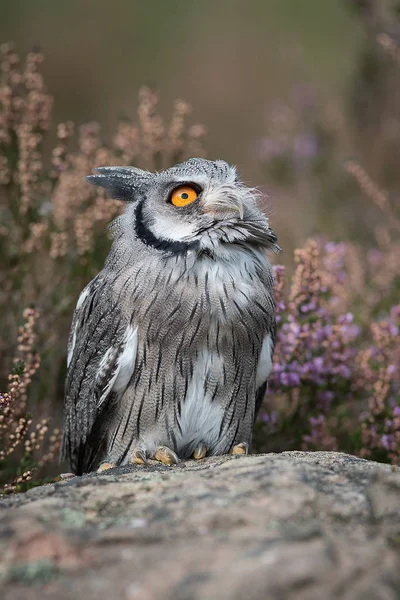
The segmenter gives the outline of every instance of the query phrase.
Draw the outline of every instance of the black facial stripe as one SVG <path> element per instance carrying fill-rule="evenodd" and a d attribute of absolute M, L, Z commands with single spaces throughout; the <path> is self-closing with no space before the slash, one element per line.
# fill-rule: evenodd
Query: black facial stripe
<path fill-rule="evenodd" d="M 150 246 L 158 250 L 168 252 L 172 254 L 180 254 L 192 249 L 198 248 L 198 242 L 187 242 L 175 241 L 157 238 L 147 226 L 143 213 L 143 203 L 139 202 L 136 208 L 135 217 L 136 215 L 135 224 L 136 235 L 145 245 Z"/>

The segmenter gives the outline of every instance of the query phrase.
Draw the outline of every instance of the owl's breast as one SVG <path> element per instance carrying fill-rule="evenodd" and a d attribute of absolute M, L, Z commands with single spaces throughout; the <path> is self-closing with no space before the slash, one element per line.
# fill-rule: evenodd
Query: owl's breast
<path fill-rule="evenodd" d="M 185 392 L 178 413 L 179 428 L 176 436 L 178 451 L 191 452 L 197 444 L 203 443 L 211 450 L 221 448 L 224 439 L 229 447 L 231 433 L 240 425 L 245 432 L 243 436 L 251 436 L 254 413 L 255 394 L 259 361 L 267 327 L 268 307 L 264 297 L 268 292 L 257 279 L 256 265 L 251 263 L 251 257 L 245 257 L 241 254 L 238 260 L 233 262 L 208 260 L 196 265 L 194 276 L 197 285 L 189 285 L 187 301 L 191 307 L 197 306 L 196 310 L 191 310 L 190 317 L 185 325 L 185 334 L 180 337 L 179 344 L 178 365 L 190 365 L 185 383 Z M 179 367 L 175 373 L 179 378 Z"/>
<path fill-rule="evenodd" d="M 130 386 L 133 401 L 132 418 L 137 420 L 141 433 L 159 422 L 163 444 L 171 443 L 168 432 L 173 432 L 173 444 L 179 456 L 190 456 L 196 446 L 202 442 L 214 454 L 228 451 L 236 432 L 241 437 L 240 441 L 250 441 L 254 415 L 257 371 L 263 343 L 268 327 L 268 319 L 272 317 L 270 291 L 258 274 L 260 263 L 252 254 L 238 251 L 217 259 L 206 258 L 190 261 L 177 258 L 158 269 L 149 269 L 143 274 L 137 294 L 138 304 L 131 320 L 138 326 L 138 343 L 136 363 Z M 143 410 L 135 412 L 137 406 L 144 406 Z"/>

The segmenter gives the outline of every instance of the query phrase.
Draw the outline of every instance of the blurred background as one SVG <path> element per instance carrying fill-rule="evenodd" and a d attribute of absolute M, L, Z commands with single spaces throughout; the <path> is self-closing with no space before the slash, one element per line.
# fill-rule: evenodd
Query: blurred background
<path fill-rule="evenodd" d="M 189 1 L 141 0 L 52 2 L 48 0 L 0 0 L 1 83 L 0 88 L 0 305 L 0 389 L 7 390 L 0 398 L 0 432 L 6 452 L 0 448 L 11 490 L 31 480 L 30 470 L 54 461 L 59 443 L 67 340 L 74 305 L 81 289 L 101 268 L 109 247 L 106 226 L 122 207 L 86 184 L 83 178 L 94 166 L 125 163 L 158 170 L 192 155 L 220 158 L 237 165 L 243 180 L 265 192 L 264 206 L 284 251 L 274 261 L 284 265 L 292 280 L 283 284 L 282 274 L 277 276 L 282 325 L 272 386 L 279 405 L 265 410 L 258 449 L 337 448 L 397 462 L 400 456 L 400 402 L 397 389 L 387 388 L 378 412 L 370 406 L 364 381 L 380 386 L 390 365 L 391 381 L 397 377 L 390 348 L 399 356 L 395 319 L 400 283 L 399 201 L 400 111 L 400 2 L 396 0 L 249 0 Z M 391 315 L 386 348 L 371 323 Z M 309 307 L 321 306 L 319 339 L 310 325 Z M 339 331 L 344 352 L 333 358 L 327 349 Z M 331 399 L 321 408 L 321 389 Z M 364 345 L 375 336 L 367 358 Z M 304 347 L 293 345 L 293 331 Z M 312 237 L 304 251 L 292 253 Z M 264 441 L 275 437 L 271 447 Z"/>
<path fill-rule="evenodd" d="M 283 246 L 289 251 L 303 237 L 320 230 L 324 218 L 335 235 L 349 225 L 340 219 L 352 220 L 352 214 L 336 212 L 334 190 L 326 189 L 326 197 L 304 182 L 285 182 L 288 189 L 276 189 L 276 177 L 265 166 L 266 161 L 294 150 L 302 172 L 320 150 L 319 127 L 327 128 L 326 135 L 342 133 L 340 141 L 343 161 L 351 153 L 355 132 L 354 122 L 346 119 L 354 108 L 352 98 L 364 55 L 368 34 L 358 2 L 347 0 L 333 2 L 280 0 L 232 0 L 208 1 L 120 0 L 112 5 L 105 1 L 72 0 L 63 4 L 48 0 L 3 0 L 0 4 L 0 40 L 13 40 L 22 55 L 34 48 L 40 48 L 46 57 L 42 69 L 48 90 L 54 98 L 55 122 L 73 120 L 77 125 L 91 120 L 101 123 L 104 137 L 109 139 L 120 116 L 135 117 L 139 87 L 148 85 L 159 90 L 161 114 L 169 116 L 174 100 L 180 97 L 193 107 L 192 119 L 207 128 L 207 156 L 236 164 L 245 180 L 264 188 L 270 197 L 271 212 Z"/>

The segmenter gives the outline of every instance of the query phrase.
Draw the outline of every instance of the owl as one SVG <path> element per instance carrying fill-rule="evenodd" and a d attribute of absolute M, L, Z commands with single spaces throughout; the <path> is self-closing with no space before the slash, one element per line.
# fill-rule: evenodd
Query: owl
<path fill-rule="evenodd" d="M 127 201 L 126 211 L 111 224 L 112 245 L 103 269 L 82 291 L 74 313 L 68 348 L 63 445 L 62 452 L 76 474 L 128 464 L 147 464 L 150 459 L 171 465 L 188 458 L 201 459 L 207 455 L 246 454 L 251 443 L 253 425 L 262 401 L 271 369 L 276 328 L 272 270 L 265 251 L 278 251 L 277 239 L 257 204 L 257 192 L 240 181 L 234 168 L 223 161 L 193 158 L 163 171 L 153 173 L 130 167 L 100 167 L 87 180 L 106 189 L 110 197 Z"/>

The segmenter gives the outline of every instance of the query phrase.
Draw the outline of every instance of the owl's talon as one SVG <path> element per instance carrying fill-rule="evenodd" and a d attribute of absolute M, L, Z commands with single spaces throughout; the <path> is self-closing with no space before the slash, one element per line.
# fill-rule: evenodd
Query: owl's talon
<path fill-rule="evenodd" d="M 193 454 L 193 458 L 196 460 L 200 460 L 204 458 L 206 455 L 208 450 L 204 443 L 200 443 L 195 449 Z"/>
<path fill-rule="evenodd" d="M 117 467 L 118 466 L 114 463 L 103 462 L 99 467 L 96 472 L 99 473 L 103 472 L 110 469 Z"/>
<path fill-rule="evenodd" d="M 147 454 L 146 450 L 143 449 L 139 447 L 137 447 L 132 451 L 129 462 L 131 464 L 147 465 L 148 463 Z"/>
<path fill-rule="evenodd" d="M 175 452 L 169 448 L 165 446 L 159 446 L 156 450 L 152 457 L 153 459 L 162 463 L 166 465 L 179 464 L 179 459 Z"/>
<path fill-rule="evenodd" d="M 249 446 L 246 442 L 242 442 L 232 447 L 231 452 L 229 452 L 233 455 L 246 455 L 248 454 Z"/>

